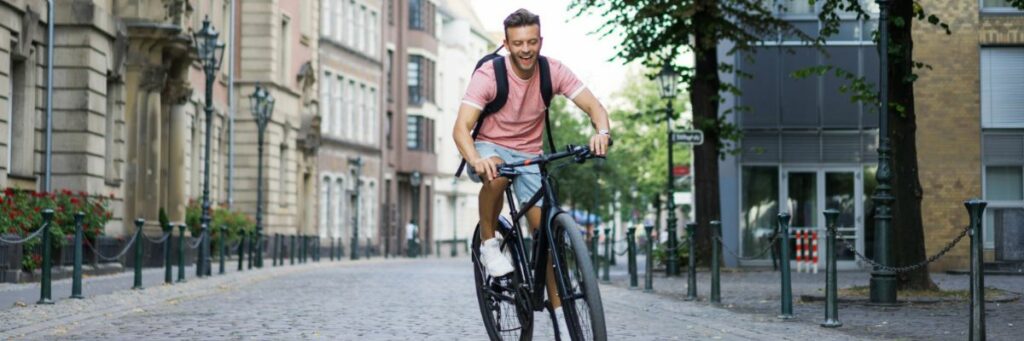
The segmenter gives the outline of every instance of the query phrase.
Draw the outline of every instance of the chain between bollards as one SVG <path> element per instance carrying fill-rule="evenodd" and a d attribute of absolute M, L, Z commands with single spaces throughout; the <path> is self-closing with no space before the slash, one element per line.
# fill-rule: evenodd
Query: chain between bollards
<path fill-rule="evenodd" d="M 781 238 L 780 266 L 781 278 L 781 313 L 778 318 L 785 319 L 793 319 L 792 294 L 790 274 L 789 238 L 790 239 L 789 227 L 790 215 L 784 212 L 778 214 L 779 229 L 780 229 L 779 237 Z"/>
<path fill-rule="evenodd" d="M 686 228 L 687 232 L 688 251 L 689 255 L 688 263 L 687 294 L 686 301 L 693 301 L 697 299 L 696 265 L 695 248 L 695 236 L 697 225 L 696 221 L 687 224 Z"/>
<path fill-rule="evenodd" d="M 720 263 L 721 243 L 717 242 L 712 242 L 711 267 L 711 281 L 710 302 L 713 304 L 721 304 L 720 286 Z M 711 234 L 715 239 L 720 240 L 721 236 L 721 222 L 717 220 L 710 221 Z"/>
<path fill-rule="evenodd" d="M 653 225 L 646 225 L 644 228 L 647 235 L 645 264 L 645 281 L 644 292 L 648 293 L 653 292 L 653 264 L 654 260 L 653 253 L 653 238 L 652 240 Z"/>
<path fill-rule="evenodd" d="M 135 257 L 133 261 L 134 265 L 134 280 L 132 288 L 134 290 L 139 290 L 143 289 L 142 280 L 142 271 L 143 253 L 142 242 L 138 240 L 143 237 L 143 227 L 145 220 L 141 218 L 135 219 L 136 231 Z"/>
<path fill-rule="evenodd" d="M 627 228 L 627 245 L 628 257 L 629 285 L 629 289 L 638 289 L 638 272 L 636 259 L 637 255 L 635 236 L 636 228 L 631 226 Z"/>
<path fill-rule="evenodd" d="M 72 292 L 70 298 L 75 299 L 83 299 L 82 290 L 82 280 L 83 272 L 82 268 L 83 256 L 83 247 L 82 243 L 83 237 L 83 222 L 85 214 L 80 211 L 75 213 L 74 217 L 75 225 L 73 264 L 72 287 Z"/>
<path fill-rule="evenodd" d="M 836 244 L 837 232 L 836 221 L 840 211 L 833 209 L 828 209 L 823 212 L 825 218 L 827 230 L 826 233 L 827 238 L 826 245 L 827 249 L 826 270 L 826 291 L 825 320 L 821 323 L 821 327 L 834 328 L 842 326 L 838 318 L 837 285 L 837 269 Z"/>

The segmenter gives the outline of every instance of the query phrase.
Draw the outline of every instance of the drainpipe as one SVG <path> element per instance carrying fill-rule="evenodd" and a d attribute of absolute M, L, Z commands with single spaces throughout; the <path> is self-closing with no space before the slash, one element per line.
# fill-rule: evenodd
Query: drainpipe
<path fill-rule="evenodd" d="M 43 191 L 47 192 L 51 191 L 52 162 L 52 137 L 53 115 L 52 109 L 53 103 L 52 99 L 53 91 L 53 69 L 54 19 L 54 9 L 53 0 L 47 0 L 48 15 L 47 26 L 47 39 L 46 92 L 46 132 L 45 155 L 45 175 L 43 187 Z"/>
<path fill-rule="evenodd" d="M 234 121 L 236 108 L 235 107 L 235 96 L 234 87 L 235 81 L 234 77 L 235 69 L 234 65 L 235 37 L 235 26 L 236 0 L 231 0 L 230 5 L 228 44 L 228 106 L 228 162 L 227 179 L 227 204 L 229 209 L 233 207 L 233 184 L 234 162 Z"/>

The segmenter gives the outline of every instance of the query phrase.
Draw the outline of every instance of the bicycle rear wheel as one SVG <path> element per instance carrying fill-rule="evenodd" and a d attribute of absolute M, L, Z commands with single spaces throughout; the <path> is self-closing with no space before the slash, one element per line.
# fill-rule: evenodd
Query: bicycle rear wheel
<path fill-rule="evenodd" d="M 597 280 L 587 247 L 582 238 L 581 231 L 573 219 L 567 214 L 560 214 L 555 218 L 552 228 L 561 266 L 556 270 L 562 277 L 566 288 L 561 288 L 560 292 L 569 294 L 563 296 L 561 300 L 563 312 L 573 340 L 592 340 L 605 341 L 607 337 L 604 313 Z"/>
<path fill-rule="evenodd" d="M 486 270 L 479 261 L 479 247 L 481 243 L 478 225 L 472 239 L 472 259 L 474 266 L 474 274 L 477 297 L 485 328 L 491 340 L 517 340 L 524 341 L 532 339 L 533 317 L 533 311 L 529 304 L 529 296 L 523 285 L 523 277 L 518 266 L 511 275 L 500 278 L 494 278 L 487 275 Z M 511 235 L 504 238 L 500 249 L 506 253 L 514 252 L 510 242 Z M 500 228 L 494 233 L 505 233 Z"/>

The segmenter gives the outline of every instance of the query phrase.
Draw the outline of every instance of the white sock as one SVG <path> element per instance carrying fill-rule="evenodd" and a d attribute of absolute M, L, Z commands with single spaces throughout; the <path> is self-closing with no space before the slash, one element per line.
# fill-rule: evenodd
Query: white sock
<path fill-rule="evenodd" d="M 555 317 L 556 317 L 556 321 L 558 325 L 559 332 L 564 335 L 568 335 L 568 329 L 563 310 L 561 306 L 554 309 Z"/>

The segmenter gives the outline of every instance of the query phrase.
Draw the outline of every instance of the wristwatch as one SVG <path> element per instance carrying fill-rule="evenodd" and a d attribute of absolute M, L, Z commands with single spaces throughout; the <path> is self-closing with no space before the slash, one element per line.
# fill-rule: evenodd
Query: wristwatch
<path fill-rule="evenodd" d="M 601 129 L 596 132 L 600 135 L 605 135 L 610 137 L 610 133 L 609 130 L 605 129 Z"/>

